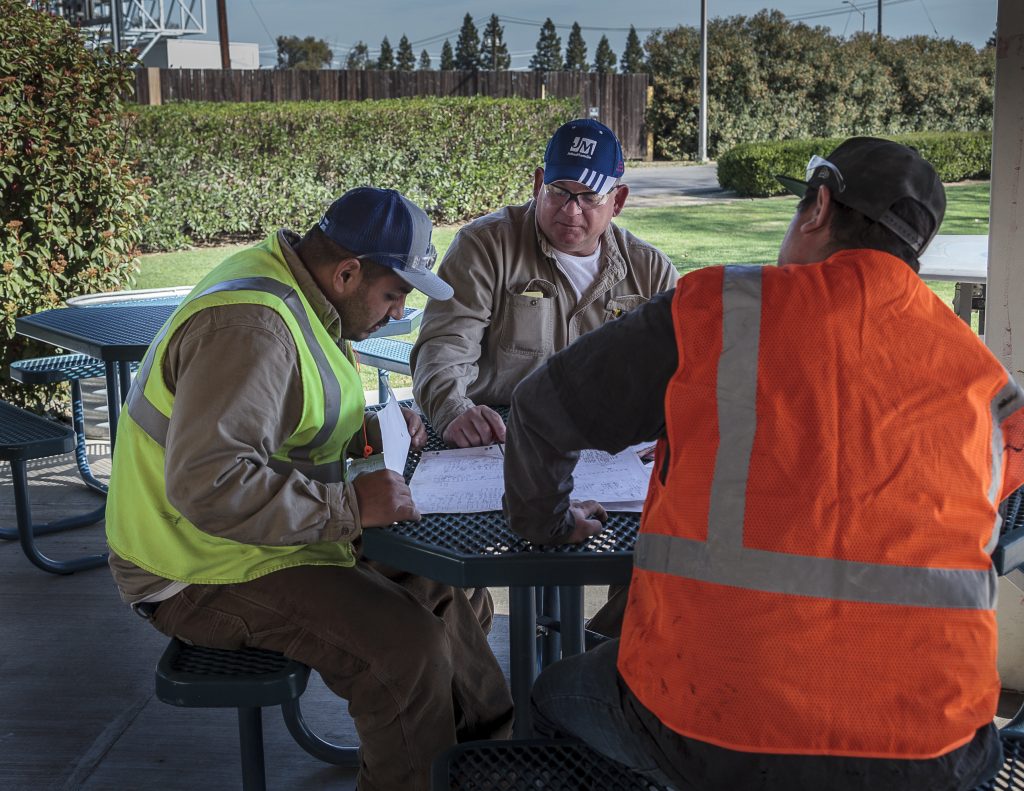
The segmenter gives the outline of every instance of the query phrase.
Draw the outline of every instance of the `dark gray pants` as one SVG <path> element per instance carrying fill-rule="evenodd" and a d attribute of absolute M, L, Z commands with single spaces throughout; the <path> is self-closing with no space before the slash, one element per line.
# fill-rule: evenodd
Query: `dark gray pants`
<path fill-rule="evenodd" d="M 931 760 L 872 759 L 838 756 L 804 756 L 738 752 L 682 736 L 667 729 L 629 693 L 616 668 L 619 640 L 610 641 L 584 653 L 553 664 L 540 673 L 532 692 L 534 731 L 545 737 L 574 736 L 605 755 L 662 784 L 685 791 L 909 791 L 968 791 L 995 775 L 1002 762 L 1002 748 L 994 724 L 980 728 L 972 742 Z"/>

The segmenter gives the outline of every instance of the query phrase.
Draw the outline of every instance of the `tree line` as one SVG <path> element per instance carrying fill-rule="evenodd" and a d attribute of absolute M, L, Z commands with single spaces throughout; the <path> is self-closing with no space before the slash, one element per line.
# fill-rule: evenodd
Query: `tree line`
<path fill-rule="evenodd" d="M 620 73 L 639 73 L 646 70 L 646 57 L 643 46 L 634 26 L 630 26 L 621 58 L 615 53 L 606 35 L 601 36 L 592 60 L 588 61 L 588 48 L 578 22 L 573 23 L 563 52 L 562 41 L 552 20 L 549 16 L 541 26 L 535 52 L 528 65 L 531 71 L 568 71 L 614 73 L 617 66 Z M 498 71 L 510 69 L 511 61 L 499 16 L 493 13 L 481 33 L 470 15 L 466 13 L 454 47 L 447 38 L 442 45 L 438 67 L 442 70 Z M 386 35 L 382 40 L 377 58 L 371 57 L 368 45 L 360 40 L 348 52 L 343 63 L 344 69 L 364 70 L 368 69 L 408 71 L 433 69 L 431 55 L 424 48 L 417 57 L 407 36 L 402 34 L 396 49 Z M 278 52 L 277 68 L 317 69 L 330 67 L 334 60 L 334 53 L 326 41 L 312 37 L 279 36 L 276 41 Z"/>

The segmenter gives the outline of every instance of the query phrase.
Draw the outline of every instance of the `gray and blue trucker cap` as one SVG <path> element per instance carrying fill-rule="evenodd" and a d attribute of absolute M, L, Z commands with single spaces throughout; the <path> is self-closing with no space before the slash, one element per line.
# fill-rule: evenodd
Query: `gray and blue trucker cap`
<path fill-rule="evenodd" d="M 422 209 L 395 190 L 366 187 L 360 187 L 348 191 L 332 203 L 319 222 L 320 229 L 332 240 L 359 258 L 364 258 L 391 269 L 411 286 L 433 299 L 448 300 L 453 294 L 452 287 L 431 271 L 436 260 L 436 251 L 431 242 L 432 224 Z"/>

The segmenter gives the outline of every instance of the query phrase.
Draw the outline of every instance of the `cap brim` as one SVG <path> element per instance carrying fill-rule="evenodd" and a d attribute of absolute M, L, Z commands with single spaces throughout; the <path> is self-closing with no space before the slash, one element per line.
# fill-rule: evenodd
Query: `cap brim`
<path fill-rule="evenodd" d="M 807 182 L 781 175 L 774 176 L 789 192 L 798 197 L 803 198 L 808 187 Z"/>
<path fill-rule="evenodd" d="M 556 166 L 545 167 L 544 176 L 544 183 L 548 184 L 558 181 L 572 181 L 580 184 L 599 194 L 608 194 L 618 181 L 618 177 L 602 174 L 589 168 Z"/>
<path fill-rule="evenodd" d="M 413 270 L 393 269 L 395 273 L 410 285 L 430 298 L 443 301 L 451 298 L 454 292 L 451 286 L 432 272 L 425 270 Z"/>

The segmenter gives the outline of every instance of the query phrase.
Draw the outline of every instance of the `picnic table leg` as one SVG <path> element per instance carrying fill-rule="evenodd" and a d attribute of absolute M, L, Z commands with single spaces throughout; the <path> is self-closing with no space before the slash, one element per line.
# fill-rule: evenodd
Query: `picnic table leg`
<path fill-rule="evenodd" d="M 35 535 L 56 532 L 69 528 L 93 524 L 103 518 L 104 507 L 83 516 L 69 518 L 38 526 L 33 525 L 28 490 L 26 465 L 24 460 L 11 460 L 10 465 L 15 493 L 15 500 L 18 536 L 23 552 L 32 563 L 42 570 L 58 574 L 70 574 L 76 571 L 93 568 L 106 564 L 106 554 L 87 556 L 68 561 L 57 561 L 42 554 L 35 545 Z"/>
<path fill-rule="evenodd" d="M 121 404 L 127 399 L 132 380 L 131 371 L 131 363 L 127 362 L 121 362 L 117 364 L 120 392 Z"/>
<path fill-rule="evenodd" d="M 566 657 L 581 653 L 584 649 L 583 589 L 581 586 L 559 586 L 559 593 L 561 612 L 560 626 L 562 649 L 562 656 Z"/>
<path fill-rule="evenodd" d="M 561 634 L 559 588 L 554 586 L 546 586 L 538 589 L 538 612 L 541 616 L 537 622 L 542 626 L 538 630 L 538 639 L 540 659 L 538 670 L 558 660 L 561 655 Z"/>
<path fill-rule="evenodd" d="M 107 395 L 108 419 L 111 452 L 113 451 L 121 404 L 121 399 L 119 389 L 120 372 L 118 363 L 110 361 L 105 361 L 105 372 Z"/>
<path fill-rule="evenodd" d="M 535 591 L 532 586 L 516 586 L 509 589 L 510 611 L 509 625 L 510 673 L 510 685 L 515 711 L 513 734 L 516 738 L 525 738 L 531 734 L 530 693 L 536 673 L 536 612 Z"/>

